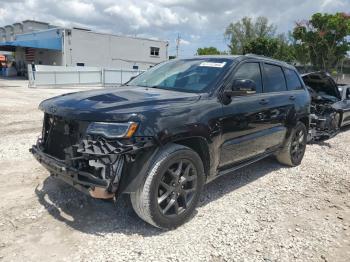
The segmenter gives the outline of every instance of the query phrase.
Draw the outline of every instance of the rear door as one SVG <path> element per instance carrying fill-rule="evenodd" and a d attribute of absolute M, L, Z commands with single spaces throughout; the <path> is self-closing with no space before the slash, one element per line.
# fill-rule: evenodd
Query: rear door
<path fill-rule="evenodd" d="M 289 113 L 292 117 L 294 112 L 296 118 L 300 119 L 301 117 L 305 117 L 304 115 L 300 116 L 299 115 L 301 111 L 303 115 L 305 112 L 309 112 L 309 108 L 308 108 L 310 103 L 309 99 L 308 91 L 306 91 L 302 82 L 302 80 L 298 73 L 294 70 L 289 68 L 284 68 L 284 71 L 287 83 L 288 94 L 288 98 L 292 104 L 290 108 L 289 109 Z M 287 121 L 289 121 L 288 116 L 287 117 Z"/>
<path fill-rule="evenodd" d="M 277 64 L 269 63 L 265 62 L 263 65 L 263 93 L 266 100 L 267 110 L 266 114 L 265 119 L 270 125 L 268 135 L 264 138 L 267 140 L 264 144 L 273 149 L 279 146 L 283 143 L 286 136 L 287 128 L 287 118 L 291 115 L 295 114 L 295 105 L 296 96 L 293 92 L 288 90 L 287 85 L 286 77 L 284 73 L 284 68 Z"/>

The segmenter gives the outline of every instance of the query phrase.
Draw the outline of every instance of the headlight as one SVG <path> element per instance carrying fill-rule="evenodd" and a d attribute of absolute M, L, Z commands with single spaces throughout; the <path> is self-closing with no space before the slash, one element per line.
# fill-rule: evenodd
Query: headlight
<path fill-rule="evenodd" d="M 129 138 L 136 132 L 138 125 L 138 124 L 134 122 L 124 123 L 117 123 L 97 122 L 93 122 L 88 126 L 87 130 L 87 134 L 101 135 L 107 138 Z"/>

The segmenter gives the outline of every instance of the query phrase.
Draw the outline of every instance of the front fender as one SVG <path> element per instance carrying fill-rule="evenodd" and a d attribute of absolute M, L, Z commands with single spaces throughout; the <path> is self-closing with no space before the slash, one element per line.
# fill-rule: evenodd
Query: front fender
<path fill-rule="evenodd" d="M 135 159 L 133 161 L 126 164 L 120 182 L 118 190 L 117 195 L 124 193 L 131 193 L 136 191 L 142 184 L 147 174 L 147 173 L 151 166 L 157 153 L 159 152 L 160 148 L 155 146 L 145 149 L 141 150 L 135 155 Z"/>

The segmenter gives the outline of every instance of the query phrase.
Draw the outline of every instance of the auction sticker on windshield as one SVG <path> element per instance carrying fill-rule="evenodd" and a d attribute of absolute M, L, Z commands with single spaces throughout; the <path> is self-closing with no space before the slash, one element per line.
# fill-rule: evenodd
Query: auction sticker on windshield
<path fill-rule="evenodd" d="M 208 67 L 223 68 L 226 64 L 226 62 L 219 63 L 209 62 L 202 62 L 199 66 L 204 67 Z"/>

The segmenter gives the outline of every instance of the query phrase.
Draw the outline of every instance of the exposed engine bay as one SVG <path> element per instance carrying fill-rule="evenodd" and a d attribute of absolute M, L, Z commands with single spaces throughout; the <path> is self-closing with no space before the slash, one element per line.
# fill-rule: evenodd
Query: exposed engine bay
<path fill-rule="evenodd" d="M 318 140 L 324 138 L 328 138 L 332 137 L 338 133 L 339 131 L 340 114 L 332 107 L 333 103 L 330 103 L 321 99 L 315 101 L 311 106 L 311 122 L 310 124 L 311 130 L 310 134 L 313 140 Z"/>
<path fill-rule="evenodd" d="M 341 116 L 341 112 L 333 105 L 341 100 L 341 95 L 334 80 L 333 80 L 331 76 L 326 73 L 322 72 L 315 72 L 313 73 L 309 73 L 302 76 L 305 83 L 309 91 L 311 98 L 311 109 L 309 138 L 307 139 L 310 141 L 315 141 L 330 138 L 334 136 L 339 132 L 340 126 Z"/>

